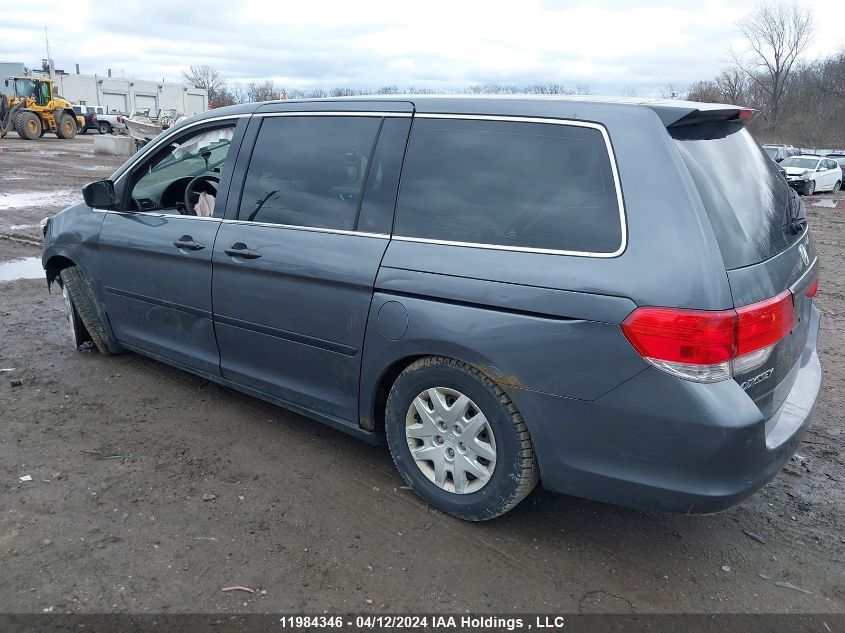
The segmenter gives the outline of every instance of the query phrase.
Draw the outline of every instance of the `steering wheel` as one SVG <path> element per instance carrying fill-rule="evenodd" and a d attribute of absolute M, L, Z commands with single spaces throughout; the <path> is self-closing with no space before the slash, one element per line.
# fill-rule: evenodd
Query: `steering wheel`
<path fill-rule="evenodd" d="M 219 178 L 211 175 L 204 174 L 196 177 L 190 180 L 185 189 L 184 195 L 185 215 L 196 215 L 194 204 L 191 199 L 195 195 L 194 190 L 195 186 L 200 182 L 205 182 L 209 183 L 213 182 L 219 185 Z M 215 197 L 217 192 L 217 187 L 213 185 L 210 185 L 214 190 Z"/>

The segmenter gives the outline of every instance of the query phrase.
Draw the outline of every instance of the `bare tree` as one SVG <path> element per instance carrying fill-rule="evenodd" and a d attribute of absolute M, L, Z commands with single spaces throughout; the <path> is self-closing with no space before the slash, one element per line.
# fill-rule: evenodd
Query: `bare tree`
<path fill-rule="evenodd" d="M 692 101 L 709 103 L 716 102 L 721 102 L 721 93 L 716 81 L 699 81 L 690 85 L 686 97 L 687 100 Z"/>
<path fill-rule="evenodd" d="M 672 100 L 680 98 L 680 90 L 674 83 L 670 83 L 665 85 L 663 89 L 660 90 L 658 94 L 659 98 L 668 100 Z"/>
<path fill-rule="evenodd" d="M 794 0 L 788 3 L 784 0 L 771 0 L 760 5 L 749 15 L 738 23 L 738 28 L 747 41 L 749 50 L 747 55 L 732 53 L 735 66 L 749 77 L 765 94 L 768 104 L 768 118 L 772 128 L 776 128 L 782 98 L 796 58 L 809 46 L 813 33 L 813 19 L 809 8 L 800 5 Z"/>
<path fill-rule="evenodd" d="M 207 65 L 201 65 L 199 66 L 190 66 L 190 71 L 183 71 L 183 77 L 185 81 L 198 88 L 207 90 L 208 96 L 209 108 L 215 108 L 230 105 L 236 102 L 236 98 L 228 88 L 226 82 L 218 70 L 211 66 Z"/>
<path fill-rule="evenodd" d="M 720 94 L 720 100 L 726 103 L 735 104 L 746 104 L 749 96 L 747 88 L 748 78 L 742 71 L 737 68 L 722 69 L 715 81 Z"/>
<path fill-rule="evenodd" d="M 821 79 L 822 87 L 824 91 L 840 95 L 845 95 L 845 49 L 837 54 L 829 58 L 822 63 L 821 72 Z"/>
<path fill-rule="evenodd" d="M 256 82 L 249 83 L 246 87 L 246 101 L 251 102 L 269 101 L 279 99 L 283 90 L 272 81 L 268 80 L 260 83 Z"/>

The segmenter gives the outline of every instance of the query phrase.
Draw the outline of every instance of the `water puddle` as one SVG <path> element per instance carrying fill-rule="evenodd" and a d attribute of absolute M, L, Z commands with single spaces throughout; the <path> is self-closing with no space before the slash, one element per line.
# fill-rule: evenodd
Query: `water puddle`
<path fill-rule="evenodd" d="M 41 264 L 41 258 L 37 257 L 29 257 L 0 263 L 0 282 L 22 279 L 35 279 L 43 277 L 45 274 Z"/>
<path fill-rule="evenodd" d="M 75 189 L 64 189 L 51 191 L 0 193 L 0 210 L 41 208 L 50 207 L 62 208 L 81 201 L 81 190 Z"/>

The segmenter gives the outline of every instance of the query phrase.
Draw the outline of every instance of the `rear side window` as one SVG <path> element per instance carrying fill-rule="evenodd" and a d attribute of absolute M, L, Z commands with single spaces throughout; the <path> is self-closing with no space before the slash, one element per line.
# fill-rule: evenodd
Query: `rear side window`
<path fill-rule="evenodd" d="M 792 245 L 801 236 L 793 233 L 789 227 L 792 217 L 800 212 L 801 204 L 775 166 L 752 138 L 742 124 L 720 123 L 685 126 L 669 129 L 698 190 L 714 231 L 726 268 L 733 269 L 754 264 L 770 258 Z M 788 158 L 780 164 L 787 168 L 805 159 Z M 812 169 L 816 167 L 816 161 L 810 161 Z"/>
<path fill-rule="evenodd" d="M 597 129 L 571 125 L 502 121 L 421 118 L 414 121 L 398 201 L 394 234 L 400 237 L 506 247 L 574 252 L 612 254 L 620 250 L 623 236 L 621 209 L 605 136 Z"/>
<path fill-rule="evenodd" d="M 242 220 L 285 225 L 346 230 L 354 230 L 371 153 L 382 121 L 376 117 L 348 116 L 285 116 L 266 118 L 263 122 L 253 151 L 241 200 L 238 218 Z"/>

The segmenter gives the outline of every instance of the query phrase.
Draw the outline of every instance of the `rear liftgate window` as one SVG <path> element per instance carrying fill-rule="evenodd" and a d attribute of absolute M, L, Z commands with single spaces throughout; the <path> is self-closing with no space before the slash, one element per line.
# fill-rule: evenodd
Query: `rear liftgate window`
<path fill-rule="evenodd" d="M 741 123 L 720 123 L 683 126 L 669 129 L 698 190 L 715 233 L 727 270 L 755 264 L 770 258 L 792 245 L 801 234 L 791 229 L 792 222 L 801 213 L 802 205 L 778 171 L 775 165 L 759 147 Z"/>
<path fill-rule="evenodd" d="M 622 225 L 616 188 L 605 138 L 598 129 L 568 125 L 502 121 L 443 119 L 417 119 L 413 125 L 407 162 L 401 186 L 394 232 L 395 236 L 506 247 L 590 253 L 613 254 L 622 247 Z"/>

